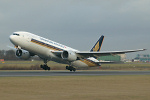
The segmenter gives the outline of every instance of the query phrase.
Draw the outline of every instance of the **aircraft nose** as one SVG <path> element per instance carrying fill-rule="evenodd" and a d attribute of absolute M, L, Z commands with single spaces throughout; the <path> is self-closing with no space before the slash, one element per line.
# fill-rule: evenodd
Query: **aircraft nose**
<path fill-rule="evenodd" d="M 11 34 L 9 38 L 12 43 L 14 43 L 14 36 L 12 35 Z"/>
<path fill-rule="evenodd" d="M 9 36 L 10 42 L 12 40 L 13 36 L 11 35 Z"/>

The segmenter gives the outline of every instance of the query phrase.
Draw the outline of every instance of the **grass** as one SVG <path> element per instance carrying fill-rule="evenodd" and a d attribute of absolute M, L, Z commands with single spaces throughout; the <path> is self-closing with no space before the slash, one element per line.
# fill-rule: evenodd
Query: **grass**
<path fill-rule="evenodd" d="M 0 96 L 1 100 L 30 100 L 149 100 L 150 98 L 150 76 L 148 75 L 143 75 L 135 76 L 130 75 L 128 76 L 61 76 L 41 77 L 0 77 Z"/>
<path fill-rule="evenodd" d="M 99 68 L 100 67 L 91 67 L 93 68 L 89 67 L 83 68 L 78 67 L 77 69 L 80 70 L 85 70 L 83 69 L 90 70 L 150 70 L 150 63 L 126 63 L 124 64 L 101 64 L 103 65 Z M 42 64 L 44 63 L 41 61 L 6 61 L 3 63 L 4 62 L 0 62 L 0 70 L 43 70 L 40 67 L 41 63 Z M 65 70 L 65 66 L 67 65 L 64 64 L 60 64 L 50 61 L 48 63 L 49 68 L 50 66 L 52 70 Z"/>
<path fill-rule="evenodd" d="M 113 70 L 150 70 L 150 63 L 125 63 L 123 64 L 103 64 L 102 67 L 103 70 L 108 70 L 106 69 L 110 70 L 108 69 Z"/>
<path fill-rule="evenodd" d="M 2 61 L 0 64 L 0 70 L 44 70 L 40 68 L 40 65 L 43 64 L 43 61 L 6 61 L 3 63 Z M 60 64 L 50 61 L 47 63 L 49 67 L 51 67 L 52 70 L 58 70 L 56 69 L 63 70 L 64 70 L 66 65 L 64 64 Z"/>

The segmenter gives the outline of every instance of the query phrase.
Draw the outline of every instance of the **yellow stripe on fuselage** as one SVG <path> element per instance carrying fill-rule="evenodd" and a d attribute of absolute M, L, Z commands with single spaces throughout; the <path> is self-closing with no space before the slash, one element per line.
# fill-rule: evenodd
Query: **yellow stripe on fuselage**
<path fill-rule="evenodd" d="M 42 46 L 48 48 L 52 49 L 53 50 L 59 51 L 63 51 L 63 50 L 57 47 L 52 46 L 43 42 L 38 41 L 34 39 L 32 39 L 31 42 Z"/>
<path fill-rule="evenodd" d="M 93 49 L 93 51 L 98 51 L 99 49 L 99 41 Z"/>
<path fill-rule="evenodd" d="M 100 66 L 98 64 L 88 59 L 82 59 L 84 60 L 79 60 L 82 62 L 86 64 L 90 67 Z"/>

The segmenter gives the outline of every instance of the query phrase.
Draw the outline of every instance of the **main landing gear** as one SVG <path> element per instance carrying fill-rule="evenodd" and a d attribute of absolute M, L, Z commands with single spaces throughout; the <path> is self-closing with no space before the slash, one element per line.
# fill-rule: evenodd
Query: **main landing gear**
<path fill-rule="evenodd" d="M 50 68 L 50 67 L 47 66 L 47 60 L 44 60 L 44 65 L 40 65 L 41 68 L 45 70 L 48 70 L 49 72 Z"/>
<path fill-rule="evenodd" d="M 75 71 L 77 70 L 73 67 L 71 66 L 66 66 L 66 69 L 72 71 L 76 72 Z"/>
<path fill-rule="evenodd" d="M 48 68 L 48 66 L 44 64 L 45 65 L 40 65 L 41 68 L 45 70 L 48 70 L 49 72 L 50 68 L 49 66 Z"/>

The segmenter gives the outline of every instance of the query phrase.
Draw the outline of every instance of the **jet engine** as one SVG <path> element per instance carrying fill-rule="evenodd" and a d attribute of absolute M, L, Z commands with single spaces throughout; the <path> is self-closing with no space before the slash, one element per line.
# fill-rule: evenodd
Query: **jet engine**
<path fill-rule="evenodd" d="M 77 56 L 75 52 L 71 51 L 63 51 L 63 53 L 61 55 L 62 58 L 66 60 L 73 61 L 77 60 Z"/>
<path fill-rule="evenodd" d="M 18 58 L 26 60 L 30 58 L 30 56 L 31 56 L 29 52 L 25 50 L 18 49 L 17 51 L 16 49 L 16 55 Z"/>

